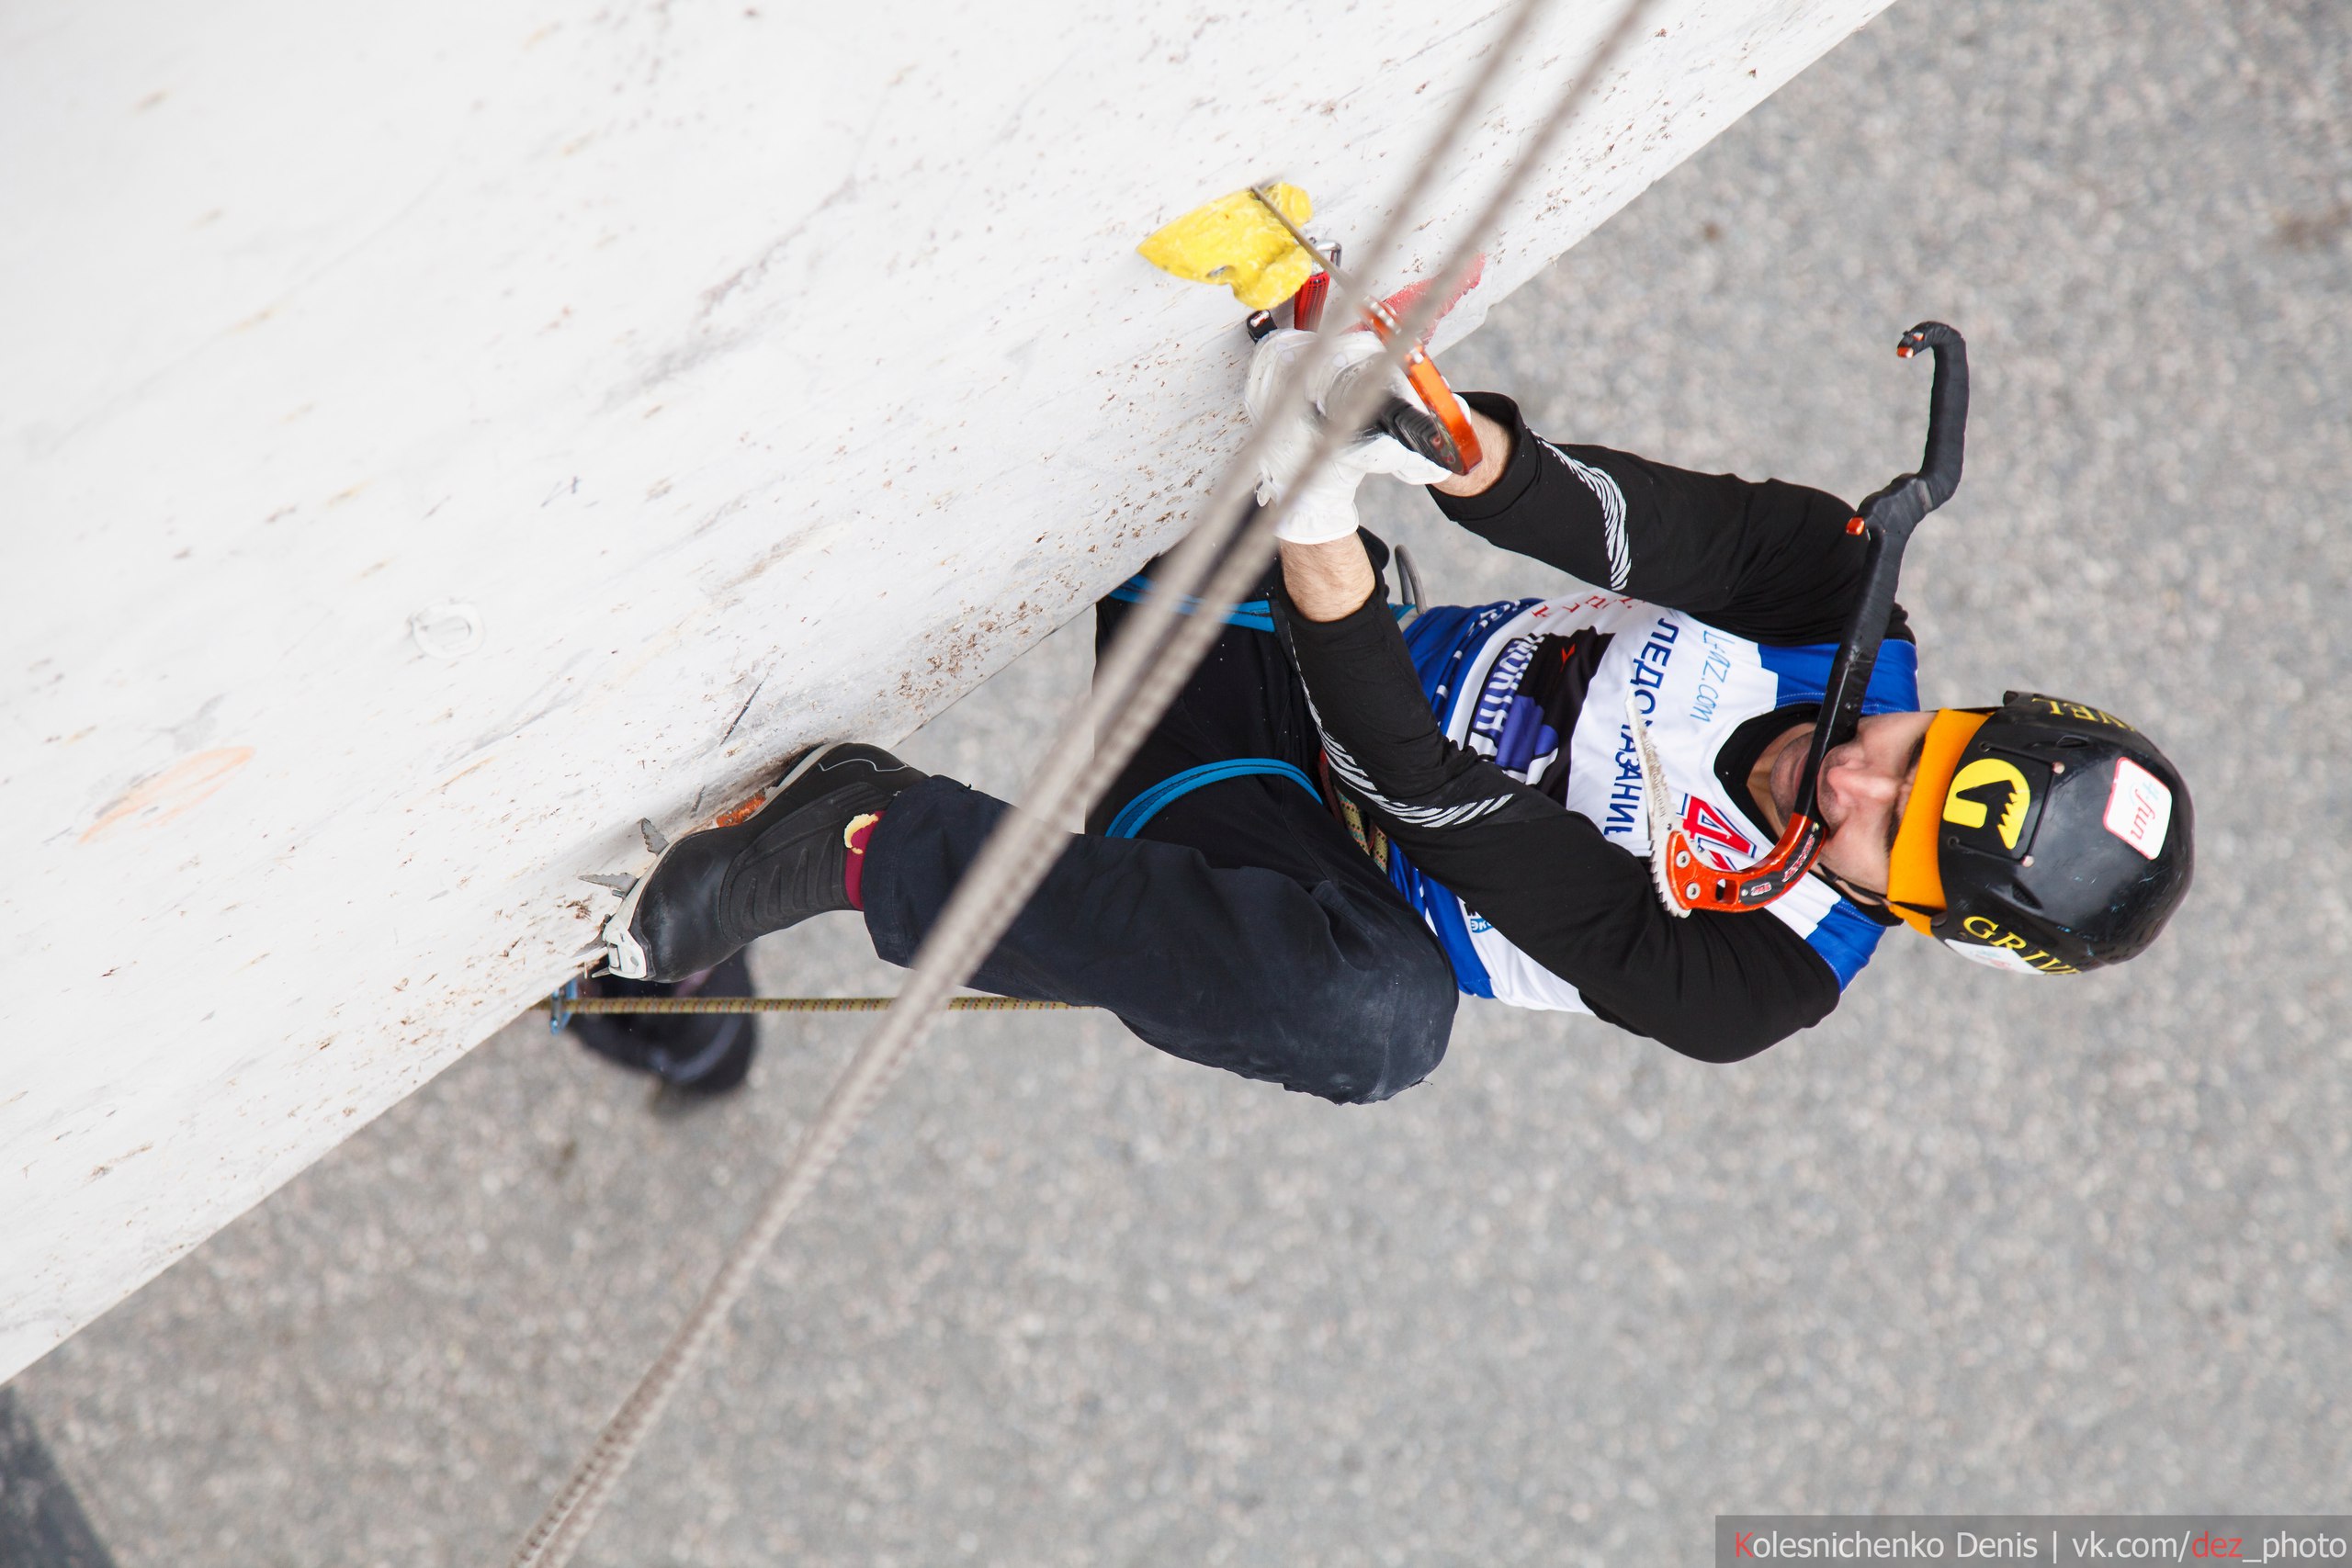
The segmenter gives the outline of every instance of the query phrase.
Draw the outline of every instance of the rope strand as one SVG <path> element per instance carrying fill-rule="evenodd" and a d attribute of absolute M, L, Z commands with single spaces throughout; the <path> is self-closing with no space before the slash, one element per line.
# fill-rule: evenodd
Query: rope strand
<path fill-rule="evenodd" d="M 606 998 L 549 998 L 535 1004 L 536 1010 L 580 1015 L 801 1013 L 809 1012 L 872 1012 L 888 1010 L 898 998 L 884 997 L 802 998 L 743 997 Z M 989 996 L 953 997 L 944 1005 L 950 1011 L 1086 1010 L 1067 1003 Z"/>

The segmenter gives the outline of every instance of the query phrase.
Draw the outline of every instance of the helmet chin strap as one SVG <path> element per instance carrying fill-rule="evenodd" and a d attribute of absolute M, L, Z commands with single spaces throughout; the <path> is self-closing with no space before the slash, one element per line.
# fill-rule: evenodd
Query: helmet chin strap
<path fill-rule="evenodd" d="M 1891 901 L 1885 892 L 1862 887 L 1817 862 L 1813 869 L 1843 896 L 1858 903 L 1874 905 L 1883 908 L 1891 908 Z"/>

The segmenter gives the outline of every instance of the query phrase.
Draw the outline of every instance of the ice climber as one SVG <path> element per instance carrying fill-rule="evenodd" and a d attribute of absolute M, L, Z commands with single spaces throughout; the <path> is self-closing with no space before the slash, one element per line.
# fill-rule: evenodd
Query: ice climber
<path fill-rule="evenodd" d="M 1916 645 L 1896 609 L 1855 736 L 1828 753 L 1817 788 L 1829 839 L 1814 874 L 1762 911 L 1669 916 L 1652 880 L 1645 795 L 1626 704 L 1647 716 L 1679 827 L 1716 865 L 1744 867 L 1772 844 L 1792 804 L 1830 660 L 1858 592 L 1863 552 L 1846 502 L 1807 487 L 1685 471 L 1618 451 L 1538 437 L 1507 397 L 1470 396 L 1483 460 L 1456 477 L 1377 435 L 1359 442 L 1295 498 L 1263 599 L 1240 607 L 1182 694 L 973 978 L 987 992 L 1108 1008 L 1143 1040 L 1175 1055 L 1340 1102 L 1380 1100 L 1420 1081 L 1442 1061 L 1460 992 L 1526 1008 L 1589 1013 L 1702 1061 L 1738 1061 L 1827 1016 L 1889 928 L 1906 923 L 1969 959 L 2037 976 L 2065 976 L 2131 958 L 2152 942 L 2190 883 L 2192 807 L 2180 775 L 2148 739 L 2110 713 L 2067 699 L 2015 692 L 1991 708 L 1918 711 Z M 607 924 L 614 974 L 660 982 L 711 968 L 754 939 L 825 911 L 859 909 L 880 957 L 904 965 L 1006 806 L 862 743 L 803 752 L 754 816 L 681 838 Z M 1354 490 L 1373 471 L 1430 483 L 1442 513 L 1476 535 L 1594 586 L 1565 596 L 1419 610 L 1403 626 L 1384 592 L 1387 550 L 1356 527 Z M 1278 333 L 1259 346 L 1247 400 L 1257 419 L 1298 334 Z M 1098 650 L 1147 583 L 1139 576 L 1098 606 Z M 1364 366 L 1370 337 L 1361 351 L 1319 372 L 1318 406 Z M 1305 446 L 1306 424 L 1272 434 L 1277 453 Z"/>

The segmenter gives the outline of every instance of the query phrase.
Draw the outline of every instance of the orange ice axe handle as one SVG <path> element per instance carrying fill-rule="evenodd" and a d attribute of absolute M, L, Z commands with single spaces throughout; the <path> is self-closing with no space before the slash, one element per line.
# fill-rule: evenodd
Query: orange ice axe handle
<path fill-rule="evenodd" d="M 1864 534 L 1866 547 L 1862 587 L 1829 673 L 1797 797 L 1778 842 L 1761 861 L 1736 872 L 1724 872 L 1702 861 L 1680 829 L 1669 829 L 1665 852 L 1671 892 L 1683 908 L 1737 913 L 1764 908 L 1793 887 L 1814 866 L 1828 837 L 1819 815 L 1818 783 L 1826 753 L 1853 736 L 1893 608 L 1902 556 L 1917 524 L 1952 494 L 1961 477 L 1968 395 L 1965 343 L 1958 332 L 1941 323 L 1926 321 L 1903 335 L 1895 352 L 1905 358 L 1927 347 L 1936 358 L 1928 432 L 1920 471 L 1902 476 L 1866 501 L 1848 531 Z"/>
<path fill-rule="evenodd" d="M 1465 409 L 1425 349 L 1418 343 L 1411 345 L 1402 367 L 1408 386 L 1428 414 L 1427 423 L 1392 414 L 1382 419 L 1383 427 L 1409 448 L 1459 476 L 1470 473 L 1481 460 L 1482 451 Z M 1398 324 L 1385 305 L 1375 302 L 1367 308 L 1367 319 L 1384 343 L 1394 341 Z"/>

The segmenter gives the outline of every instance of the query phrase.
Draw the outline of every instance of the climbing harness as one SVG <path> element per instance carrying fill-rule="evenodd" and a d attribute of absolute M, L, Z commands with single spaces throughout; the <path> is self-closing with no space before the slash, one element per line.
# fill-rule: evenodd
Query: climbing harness
<path fill-rule="evenodd" d="M 1169 558 L 1158 591 L 1147 596 L 1100 660 L 1095 683 L 1034 774 L 1024 808 L 1008 813 L 993 831 L 919 949 L 906 988 L 848 1063 L 714 1280 L 518 1547 L 512 1568 L 556 1568 L 571 1557 L 681 1381 L 753 1279 L 781 1230 L 826 1172 L 954 991 L 997 943 L 1051 867 L 1053 837 L 1100 797 L 1165 713 L 1217 636 L 1218 618 L 1175 610 L 1190 595 L 1216 610 L 1239 603 L 1273 557 L 1273 536 L 1296 490 L 1262 510 L 1247 507 L 1269 431 L 1303 412 L 1303 377 L 1279 393 L 1266 424 L 1253 430 L 1214 489 L 1193 533 Z M 1384 347 L 1388 365 L 1397 367 L 1469 274 L 1481 242 L 1543 165 L 1553 144 L 1641 25 L 1648 0 L 1628 0 L 1452 250 Z M 1521 48 L 1544 0 L 1518 0 L 1465 90 L 1453 105 L 1428 153 L 1419 161 L 1368 250 L 1374 276 L 1393 252 L 1454 147 L 1484 110 L 1487 89 Z M 1363 377 L 1339 400 L 1300 467 L 1301 484 L 1323 470 L 1382 392 L 1375 377 Z M 1362 292 L 1345 277 L 1336 278 L 1342 312 L 1362 309 Z"/>
<path fill-rule="evenodd" d="M 1103 836 L 1114 839 L 1132 838 L 1169 804 L 1200 787 L 1232 778 L 1255 775 L 1285 777 L 1296 783 L 1320 804 L 1327 804 L 1323 792 L 1306 773 L 1290 763 L 1272 758 L 1238 758 L 1204 764 L 1182 771 L 1139 793 L 1114 816 Z M 1419 616 L 1421 582 L 1414 561 L 1402 545 L 1393 550 L 1404 602 L 1391 610 L 1401 626 Z M 1269 600 L 1261 598 L 1238 604 L 1223 616 L 1227 624 L 1272 634 L 1276 630 Z M 1338 808 L 1357 844 L 1386 869 L 1385 837 L 1375 844 L 1358 808 L 1341 798 Z M 1121 603 L 1138 604 L 1154 587 L 1148 576 L 1137 573 L 1112 592 L 1109 597 Z M 1195 615 L 1200 601 L 1188 595 L 1178 606 L 1180 615 Z"/>
<path fill-rule="evenodd" d="M 1114 839 L 1131 839 L 1161 810 L 1180 797 L 1205 785 L 1234 778 L 1259 775 L 1277 776 L 1293 780 L 1321 804 L 1323 796 L 1314 783 L 1302 770 L 1288 762 L 1271 758 L 1237 758 L 1200 765 L 1182 771 L 1139 793 L 1114 818 L 1103 836 Z"/>

